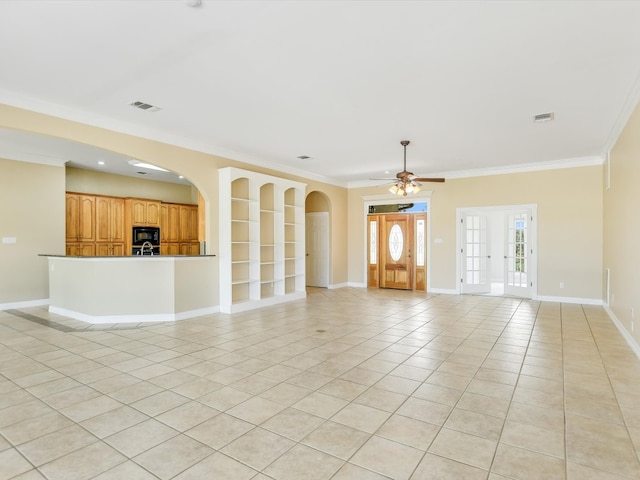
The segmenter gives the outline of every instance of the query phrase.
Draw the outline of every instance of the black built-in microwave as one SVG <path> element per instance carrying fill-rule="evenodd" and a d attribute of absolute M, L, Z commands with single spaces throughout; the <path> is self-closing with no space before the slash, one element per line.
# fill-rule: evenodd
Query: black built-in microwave
<path fill-rule="evenodd" d="M 153 245 L 160 245 L 160 227 L 140 227 L 134 226 L 132 229 L 132 245 L 141 245 L 145 242 L 149 242 Z"/>

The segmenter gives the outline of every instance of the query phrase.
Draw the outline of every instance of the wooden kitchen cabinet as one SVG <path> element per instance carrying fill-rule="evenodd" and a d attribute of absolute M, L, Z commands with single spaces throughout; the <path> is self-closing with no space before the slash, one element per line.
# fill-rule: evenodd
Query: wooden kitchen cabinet
<path fill-rule="evenodd" d="M 180 205 L 169 203 L 161 203 L 161 217 L 160 221 L 161 243 L 175 242 L 179 242 L 180 226 Z"/>
<path fill-rule="evenodd" d="M 177 242 L 173 242 L 169 243 L 161 243 L 160 251 L 161 255 L 179 255 L 180 253 L 180 244 Z"/>
<path fill-rule="evenodd" d="M 66 256 L 95 256 L 96 248 L 96 244 L 92 242 L 91 243 L 87 242 L 76 242 L 72 243 L 66 243 Z"/>
<path fill-rule="evenodd" d="M 66 192 L 66 254 L 70 256 L 120 256 L 131 255 L 132 245 L 132 226 L 160 226 L 161 242 L 161 255 L 199 255 L 200 245 L 198 240 L 199 224 L 199 212 L 198 205 L 166 203 L 157 200 L 134 198 L 113 197 L 102 195 L 94 195 Z"/>
<path fill-rule="evenodd" d="M 161 202 L 152 200 L 145 199 L 127 198 L 125 201 L 125 213 L 131 220 L 131 226 L 153 226 L 160 227 L 160 212 Z"/>
<path fill-rule="evenodd" d="M 200 255 L 200 246 L 198 242 L 187 242 L 185 243 L 179 243 L 179 255 Z"/>
<path fill-rule="evenodd" d="M 96 197 L 92 195 L 73 193 L 66 193 L 66 243 L 89 242 L 94 242 L 96 230 L 95 223 L 95 203 Z"/>
<path fill-rule="evenodd" d="M 179 238 L 180 242 L 198 242 L 198 206 L 190 205 L 180 205 L 180 231 Z"/>
<path fill-rule="evenodd" d="M 124 199 L 117 197 L 96 196 L 96 256 L 120 256 L 124 255 L 125 236 L 124 205 Z"/>
<path fill-rule="evenodd" d="M 125 246 L 124 242 L 117 243 L 107 242 L 96 242 L 95 255 L 98 256 L 124 256 L 124 250 Z"/>
<path fill-rule="evenodd" d="M 124 226 L 124 199 L 115 197 L 104 197 L 98 196 L 96 199 L 96 242 L 124 243 L 125 239 Z"/>
<path fill-rule="evenodd" d="M 161 255 L 198 255 L 200 252 L 200 245 L 198 239 L 199 226 L 198 225 L 198 205 L 165 203 L 161 203 Z"/>

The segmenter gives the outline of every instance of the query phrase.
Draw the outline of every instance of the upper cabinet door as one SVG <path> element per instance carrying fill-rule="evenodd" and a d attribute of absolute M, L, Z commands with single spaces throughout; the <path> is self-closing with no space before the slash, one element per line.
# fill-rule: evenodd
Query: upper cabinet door
<path fill-rule="evenodd" d="M 146 204 L 146 225 L 160 227 L 160 202 L 148 201 Z"/>
<path fill-rule="evenodd" d="M 131 221 L 133 226 L 160 226 L 160 201 L 151 201 L 140 199 L 131 199 Z"/>
<path fill-rule="evenodd" d="M 90 195 L 79 195 L 79 202 L 80 208 L 79 225 L 80 241 L 87 242 L 91 242 L 95 241 L 95 197 Z"/>
<path fill-rule="evenodd" d="M 90 195 L 74 194 L 66 194 L 66 238 L 68 242 L 79 241 L 95 241 L 95 197 Z"/>
<path fill-rule="evenodd" d="M 124 198 L 112 198 L 110 206 L 110 234 L 112 242 L 125 242 L 124 221 Z"/>
<path fill-rule="evenodd" d="M 67 242 L 74 242 L 79 241 L 80 232 L 79 231 L 79 220 L 80 210 L 79 195 L 75 194 L 66 194 L 66 238 Z M 74 252 L 75 255 L 78 252 Z"/>
<path fill-rule="evenodd" d="M 111 240 L 110 221 L 111 199 L 107 197 L 96 197 L 96 241 L 101 242 L 107 242 Z"/>

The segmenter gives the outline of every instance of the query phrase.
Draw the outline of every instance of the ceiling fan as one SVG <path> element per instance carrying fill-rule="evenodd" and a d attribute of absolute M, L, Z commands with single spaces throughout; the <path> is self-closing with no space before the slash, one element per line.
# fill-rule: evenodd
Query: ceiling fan
<path fill-rule="evenodd" d="M 422 185 L 420 182 L 444 182 L 445 178 L 435 178 L 417 177 L 411 172 L 407 171 L 406 164 L 406 148 L 410 141 L 408 140 L 403 140 L 399 143 L 404 147 L 404 159 L 403 170 L 397 173 L 395 179 L 372 179 L 375 180 L 392 180 L 393 183 L 389 189 L 390 192 L 399 195 L 405 196 L 409 193 L 417 193 Z"/>

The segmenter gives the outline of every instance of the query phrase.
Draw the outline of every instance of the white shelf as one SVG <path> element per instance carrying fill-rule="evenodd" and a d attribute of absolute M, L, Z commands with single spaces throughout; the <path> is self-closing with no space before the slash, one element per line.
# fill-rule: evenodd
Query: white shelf
<path fill-rule="evenodd" d="M 219 169 L 220 247 L 220 312 L 231 313 L 306 297 L 304 275 L 305 268 L 304 245 L 305 224 L 304 207 L 306 185 L 298 182 L 230 167 Z"/>

